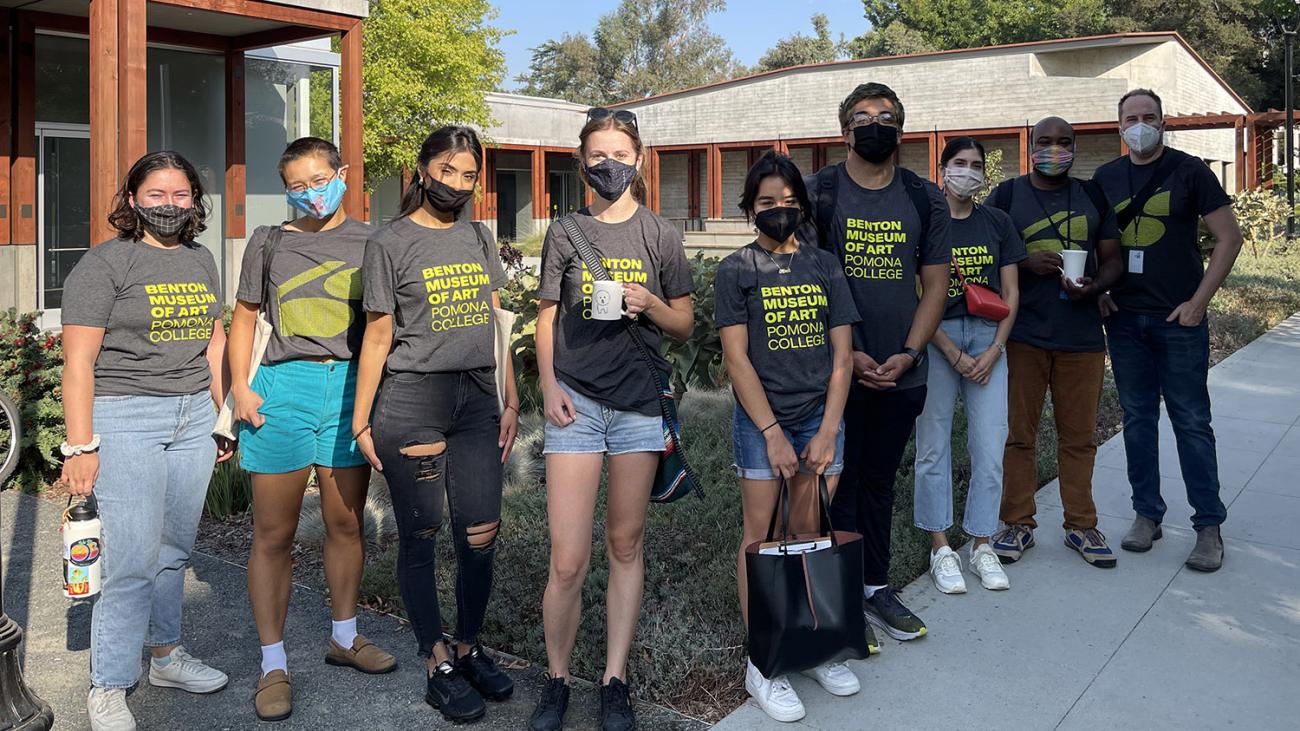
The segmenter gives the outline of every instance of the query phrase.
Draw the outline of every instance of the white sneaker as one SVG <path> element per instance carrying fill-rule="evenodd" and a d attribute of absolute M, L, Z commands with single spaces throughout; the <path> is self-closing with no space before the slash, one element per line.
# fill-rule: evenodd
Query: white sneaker
<path fill-rule="evenodd" d="M 988 543 L 980 545 L 972 550 L 970 558 L 970 569 L 980 577 L 982 586 L 989 590 L 1005 590 L 1009 588 L 1009 580 L 1003 569 L 1000 559 Z"/>
<path fill-rule="evenodd" d="M 845 662 L 835 662 L 826 664 L 810 670 L 801 671 L 803 674 L 816 680 L 826 692 L 836 696 L 850 696 L 860 691 L 860 681 Z"/>
<path fill-rule="evenodd" d="M 960 559 L 957 553 L 947 546 L 942 546 L 937 552 L 930 553 L 930 567 L 929 572 L 938 590 L 946 594 L 959 594 L 966 593 L 967 589 L 962 573 Z"/>
<path fill-rule="evenodd" d="M 136 731 L 137 727 L 135 720 L 126 703 L 126 690 L 92 687 L 87 700 L 87 710 L 92 731 Z"/>
<path fill-rule="evenodd" d="M 785 676 L 779 676 L 770 680 L 764 677 L 752 663 L 747 661 L 746 678 L 745 684 L 747 692 L 751 695 L 766 714 L 775 720 L 783 722 L 793 722 L 802 719 L 806 713 L 804 706 Z"/>
<path fill-rule="evenodd" d="M 154 686 L 175 688 L 198 694 L 207 694 L 222 690 L 229 682 L 226 674 L 207 665 L 187 653 L 183 646 L 178 646 L 169 653 L 170 662 L 164 666 L 160 666 L 155 657 L 150 659 L 149 681 Z"/>

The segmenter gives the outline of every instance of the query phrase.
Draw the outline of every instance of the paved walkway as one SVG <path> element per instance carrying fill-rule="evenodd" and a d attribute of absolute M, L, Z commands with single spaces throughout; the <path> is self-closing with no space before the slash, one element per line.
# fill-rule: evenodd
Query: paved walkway
<path fill-rule="evenodd" d="M 1195 540 L 1169 423 L 1162 423 L 1160 457 L 1168 513 L 1162 540 L 1146 555 L 1119 551 L 1119 567 L 1108 571 L 1088 567 L 1062 543 L 1061 510 L 1055 481 L 1040 491 L 1037 544 L 1020 563 L 1007 567 L 1013 588 L 1006 592 L 986 592 L 968 574 L 968 595 L 942 596 L 925 575 L 902 591 L 903 599 L 929 624 L 930 636 L 906 645 L 884 638 L 883 654 L 853 665 L 864 690 L 852 699 L 831 698 L 806 677 L 791 678 L 809 711 L 801 725 L 817 729 L 1012 728 L 1295 729 L 1300 708 L 1294 685 L 1300 674 L 1300 383 L 1300 318 L 1299 314 L 1213 368 L 1210 376 L 1223 498 L 1228 507 L 1225 566 L 1215 574 L 1197 574 L 1182 565 Z M 1100 448 L 1094 486 L 1101 528 L 1116 548 L 1132 517 L 1122 440 L 1118 436 Z M 724 731 L 791 728 L 769 720 L 751 700 L 716 726 Z"/>
<path fill-rule="evenodd" d="M 245 568 L 202 554 L 195 554 L 186 584 L 184 641 L 190 651 L 230 674 L 230 687 L 212 696 L 195 696 L 142 683 L 129 701 L 141 729 L 248 729 L 261 727 L 271 731 L 306 729 L 454 729 L 423 701 L 423 680 L 412 633 L 394 618 L 362 611 L 358 627 L 367 636 L 399 656 L 399 669 L 391 675 L 367 676 L 351 670 L 327 666 L 321 661 L 331 624 L 322 594 L 304 587 L 295 588 L 291 600 L 286 641 L 295 682 L 295 709 L 292 718 L 277 724 L 258 724 L 250 700 L 258 674 L 258 642 L 248 606 Z M 3 525 L 4 608 L 27 632 L 21 655 L 27 684 L 55 710 L 55 729 L 88 729 L 85 702 L 89 672 L 90 607 L 86 604 L 73 605 L 61 595 L 58 522 L 63 503 L 7 491 L 0 497 Z M 523 729 L 541 688 L 541 673 L 536 667 L 510 671 L 517 683 L 514 698 L 503 704 L 490 704 L 488 717 L 476 728 Z M 642 729 L 692 731 L 706 725 L 644 703 L 637 709 Z M 598 702 L 595 687 L 584 685 L 574 689 L 569 716 L 573 730 L 594 729 Z"/>

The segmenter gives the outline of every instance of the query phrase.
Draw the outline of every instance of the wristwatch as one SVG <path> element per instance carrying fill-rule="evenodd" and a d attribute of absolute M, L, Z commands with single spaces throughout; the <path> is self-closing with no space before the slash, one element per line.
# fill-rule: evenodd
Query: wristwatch
<path fill-rule="evenodd" d="M 911 357 L 913 361 L 913 368 L 919 367 L 924 363 L 926 355 L 924 351 L 920 351 L 906 346 L 901 352 Z"/>
<path fill-rule="evenodd" d="M 994 341 L 994 346 L 998 349 L 1001 354 L 1005 354 L 1007 349 L 1005 344 L 1000 342 Z"/>

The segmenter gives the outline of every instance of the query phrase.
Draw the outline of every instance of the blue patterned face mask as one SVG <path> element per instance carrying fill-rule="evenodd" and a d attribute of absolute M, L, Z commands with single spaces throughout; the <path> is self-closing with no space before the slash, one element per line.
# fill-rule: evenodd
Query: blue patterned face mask
<path fill-rule="evenodd" d="M 336 174 L 323 188 L 308 188 L 300 192 L 286 191 L 286 198 L 289 204 L 294 208 L 317 219 L 324 220 L 333 215 L 340 205 L 346 190 L 346 185 L 343 179 Z"/>

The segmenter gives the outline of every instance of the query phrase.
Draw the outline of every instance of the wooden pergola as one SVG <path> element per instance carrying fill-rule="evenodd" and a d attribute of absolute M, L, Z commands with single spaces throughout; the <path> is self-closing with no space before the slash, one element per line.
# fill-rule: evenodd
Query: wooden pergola
<path fill-rule="evenodd" d="M 37 242 L 35 98 L 36 94 L 35 35 L 38 30 L 88 36 L 90 47 L 90 148 L 91 242 L 103 241 L 113 235 L 105 219 L 115 190 L 132 163 L 147 152 L 147 48 L 150 43 L 222 53 L 225 58 L 225 129 L 224 236 L 231 240 L 245 237 L 245 105 L 244 54 L 247 50 L 330 36 L 340 37 L 340 147 L 355 179 L 364 180 L 362 137 L 362 22 L 361 17 L 268 0 L 92 0 L 74 11 L 61 0 L 2 1 L 0 8 L 7 6 L 15 49 L 0 48 L 0 99 L 14 99 L 12 106 L 0 102 L 0 169 L 9 171 L 0 177 L 0 244 L 33 244 Z M 350 186 L 346 203 L 351 211 L 364 211 L 364 185 Z"/>

